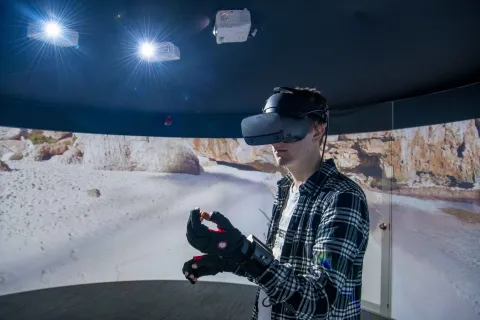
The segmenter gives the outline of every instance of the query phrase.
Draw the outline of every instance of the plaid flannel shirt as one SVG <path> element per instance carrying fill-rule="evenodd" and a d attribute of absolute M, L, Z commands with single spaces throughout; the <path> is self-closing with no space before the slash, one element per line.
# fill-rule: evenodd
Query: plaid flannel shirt
<path fill-rule="evenodd" d="M 369 230 L 369 215 L 367 201 L 364 193 L 357 184 L 338 171 L 332 159 L 328 159 L 322 165 L 299 189 L 300 197 L 290 222 L 285 239 L 280 260 L 275 260 L 261 276 L 255 279 L 240 271 L 235 274 L 242 276 L 247 276 L 249 280 L 259 285 L 255 302 L 252 319 L 258 320 L 258 304 L 260 287 L 265 291 L 272 305 L 272 320 L 300 319 L 305 320 L 321 319 L 332 320 L 360 319 L 360 308 L 363 261 L 368 242 Z M 289 173 L 278 182 L 278 191 L 274 203 L 267 238 L 267 246 L 272 250 L 282 213 L 293 179 Z"/>

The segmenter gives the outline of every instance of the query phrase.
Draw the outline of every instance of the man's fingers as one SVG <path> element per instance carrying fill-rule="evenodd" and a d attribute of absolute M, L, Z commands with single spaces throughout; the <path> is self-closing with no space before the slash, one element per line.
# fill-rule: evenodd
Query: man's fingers
<path fill-rule="evenodd" d="M 188 260 L 190 261 L 185 262 L 183 267 L 182 270 L 185 276 L 193 275 L 195 272 L 194 268 L 195 269 L 198 269 L 193 267 L 195 264 L 192 260 Z M 196 267 L 198 267 L 197 265 Z"/>
<path fill-rule="evenodd" d="M 208 234 L 208 228 L 201 223 L 200 218 L 200 210 L 198 209 L 194 209 L 196 210 L 191 210 L 189 219 L 187 227 L 187 231 L 198 235 L 204 235 Z"/>
<path fill-rule="evenodd" d="M 208 212 L 202 211 L 200 211 L 200 222 L 204 222 L 202 221 L 205 220 L 209 221 L 211 216 Z"/>
<path fill-rule="evenodd" d="M 191 267 L 188 261 L 184 265 L 183 269 L 185 278 L 192 284 L 195 284 L 198 280 L 193 273 L 193 272 L 190 267 Z"/>
<path fill-rule="evenodd" d="M 195 279 L 200 275 L 201 277 L 201 271 L 196 271 L 194 270 L 198 270 L 199 267 L 198 262 L 192 262 L 196 260 L 192 259 L 184 263 L 184 265 L 182 269 L 183 272 L 186 277 L 194 277 Z M 196 272 L 200 272 L 200 274 L 195 274 Z"/>
<path fill-rule="evenodd" d="M 199 209 L 197 208 L 195 209 L 190 211 L 190 223 L 191 223 L 193 227 L 199 227 L 197 226 L 201 225 L 200 223 L 200 216 L 201 214 Z"/>
<path fill-rule="evenodd" d="M 197 279 L 194 274 L 191 274 L 187 272 L 184 273 L 184 274 L 186 278 L 190 281 L 190 283 L 194 284 L 195 283 L 198 281 L 198 277 Z"/>
<path fill-rule="evenodd" d="M 202 222 L 204 221 L 202 220 L 210 220 L 211 215 L 210 213 L 205 211 L 202 211 L 197 207 L 191 212 L 195 211 L 194 214 L 196 216 L 199 211 L 199 221 Z"/>
<path fill-rule="evenodd" d="M 216 226 L 221 229 L 228 230 L 234 229 L 234 228 L 230 221 L 222 214 L 220 212 L 214 211 L 211 216 L 209 220 L 213 222 L 218 225 Z"/>

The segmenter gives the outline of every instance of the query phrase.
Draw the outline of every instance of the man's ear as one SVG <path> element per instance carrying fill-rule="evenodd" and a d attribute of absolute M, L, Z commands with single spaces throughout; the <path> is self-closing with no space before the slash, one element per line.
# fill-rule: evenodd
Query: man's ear
<path fill-rule="evenodd" d="M 318 123 L 313 125 L 313 140 L 316 141 L 320 141 L 322 138 L 324 134 L 325 130 L 325 124 L 318 124 Z"/>

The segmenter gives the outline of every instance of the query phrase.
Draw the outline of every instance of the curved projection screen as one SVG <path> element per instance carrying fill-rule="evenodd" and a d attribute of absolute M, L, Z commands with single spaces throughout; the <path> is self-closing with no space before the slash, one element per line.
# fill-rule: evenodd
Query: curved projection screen
<path fill-rule="evenodd" d="M 2 128 L 0 132 L 1 171 L 0 178 L 0 295 L 32 290 L 77 284 L 137 280 L 184 280 L 181 270 L 183 263 L 197 253 L 185 240 L 185 228 L 190 208 L 197 206 L 208 211 L 217 210 L 223 213 L 244 233 L 252 233 L 264 241 L 277 182 L 284 172 L 276 166 L 269 147 L 249 147 L 240 139 L 181 139 L 98 135 L 13 128 Z M 380 181 L 384 175 L 392 179 L 393 241 L 392 256 L 392 317 L 396 319 L 474 319 L 480 316 L 480 279 L 478 275 L 480 256 L 480 119 L 425 127 L 355 135 L 330 136 L 327 145 L 327 157 L 333 157 L 341 171 L 360 183 L 368 196 L 371 225 L 371 234 L 364 270 L 364 300 L 380 304 L 380 272 L 381 242 L 377 226 L 383 214 L 388 214 L 382 202 L 385 192 Z M 245 280 L 229 274 L 221 274 L 204 280 L 251 284 Z"/>

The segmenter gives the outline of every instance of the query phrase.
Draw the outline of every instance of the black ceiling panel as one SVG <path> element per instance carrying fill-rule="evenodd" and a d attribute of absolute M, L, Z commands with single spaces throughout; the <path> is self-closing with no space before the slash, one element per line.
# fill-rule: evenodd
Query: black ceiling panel
<path fill-rule="evenodd" d="M 51 117 L 72 111 L 79 112 L 92 108 L 103 114 L 126 113 L 139 117 L 146 117 L 150 114 L 182 114 L 190 117 L 215 114 L 230 117 L 258 113 L 274 86 L 302 86 L 315 87 L 324 93 L 332 109 L 343 110 L 407 98 L 465 85 L 480 81 L 480 18 L 480 2 L 463 0 L 385 1 L 375 0 L 343 1 L 156 1 L 134 0 L 112 1 L 74 0 L 24 1 L 2 0 L 0 4 L 0 107 L 6 115 L 22 111 L 23 106 L 50 105 L 45 111 Z M 69 17 L 80 34 L 79 48 L 53 49 L 25 39 L 27 19 L 36 19 L 49 10 L 55 10 Z M 243 43 L 217 45 L 212 32 L 214 16 L 217 9 L 248 8 L 259 31 L 256 36 Z M 181 59 L 152 66 L 136 68 L 136 62 L 125 59 L 134 52 L 135 38 L 143 30 L 158 32 L 162 40 L 174 42 L 181 49 Z M 11 100 L 22 102 L 12 110 Z M 4 117 L 2 125 L 13 123 Z M 40 128 L 46 123 L 34 122 Z"/>

